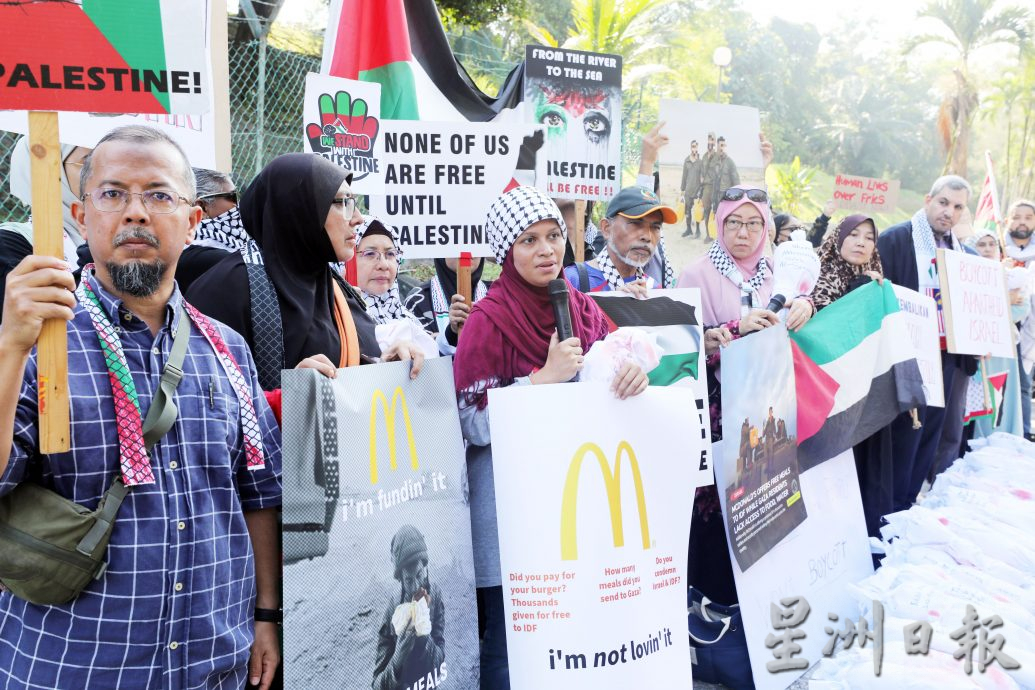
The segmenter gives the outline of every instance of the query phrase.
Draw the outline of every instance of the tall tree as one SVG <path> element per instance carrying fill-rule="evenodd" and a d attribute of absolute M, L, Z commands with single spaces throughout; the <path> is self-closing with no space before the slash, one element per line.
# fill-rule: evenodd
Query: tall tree
<path fill-rule="evenodd" d="M 1022 45 L 1029 38 L 1031 15 L 1028 9 L 1020 6 L 1009 6 L 995 10 L 996 0 L 932 0 L 918 13 L 918 17 L 933 19 L 941 24 L 940 32 L 916 35 L 906 42 L 905 52 L 910 52 L 920 45 L 932 43 L 946 44 L 954 50 L 957 63 L 954 69 L 956 85 L 953 93 L 946 98 L 939 113 L 939 120 L 947 150 L 945 171 L 966 176 L 967 162 L 971 125 L 978 103 L 977 92 L 970 77 L 969 62 L 974 52 L 991 45 L 1003 43 Z"/>

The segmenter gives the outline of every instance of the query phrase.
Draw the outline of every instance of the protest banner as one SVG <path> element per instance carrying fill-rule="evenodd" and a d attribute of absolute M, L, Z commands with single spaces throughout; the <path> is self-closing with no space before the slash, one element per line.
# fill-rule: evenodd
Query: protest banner
<path fill-rule="evenodd" d="M 865 213 L 886 213 L 894 211 L 897 207 L 900 185 L 900 180 L 887 180 L 842 174 L 837 174 L 835 178 L 832 198 L 837 209 L 846 209 L 858 211 Z"/>
<path fill-rule="evenodd" d="M 893 285 L 894 292 L 898 300 L 912 347 L 923 382 L 923 390 L 927 407 L 944 407 L 944 393 L 938 332 L 937 307 L 933 298 L 901 286 Z"/>
<path fill-rule="evenodd" d="M 463 250 L 475 256 L 492 256 L 484 230 L 487 211 L 492 202 L 513 183 L 542 187 L 545 183 L 545 159 L 537 153 L 542 143 L 542 131 L 527 125 L 484 123 L 447 123 L 385 120 L 381 122 L 385 148 L 384 161 L 385 182 L 391 194 L 370 196 L 370 211 L 399 229 L 401 247 L 406 258 L 435 258 L 458 257 Z"/>
<path fill-rule="evenodd" d="M 602 382 L 511 387 L 488 391 L 511 688 L 515 690 L 586 689 L 657 687 L 691 688 L 689 648 L 686 641 L 686 555 L 696 477 L 688 457 L 696 457 L 703 443 L 697 423 L 687 423 L 686 411 L 693 406 L 693 393 L 685 387 L 649 387 L 643 395 L 618 401 Z"/>
<path fill-rule="evenodd" d="M 303 149 L 320 155 L 347 170 L 353 172 L 352 191 L 359 194 L 384 194 L 384 142 L 380 129 L 380 109 L 381 87 L 379 83 L 357 81 L 320 74 L 311 73 L 306 76 L 303 115 L 304 124 Z"/>
<path fill-rule="evenodd" d="M 464 447 L 457 413 L 450 357 L 426 360 L 419 377 L 411 381 L 407 362 L 342 369 L 333 380 L 304 369 L 283 372 L 284 667 L 285 686 L 311 689 L 477 687 L 479 648 Z"/>
<path fill-rule="evenodd" d="M 759 140 L 760 118 L 757 108 L 669 99 L 660 99 L 658 120 L 666 123 L 662 133 L 669 135 L 669 143 L 658 151 L 660 179 L 659 195 L 665 204 L 674 208 L 683 207 L 686 221 L 680 227 L 670 226 L 669 237 L 677 230 L 708 229 L 714 225 L 714 212 L 722 192 L 728 187 L 740 184 L 764 189 L 764 172 Z M 696 203 L 700 220 L 695 223 L 694 208 Z M 711 236 L 716 236 L 712 227 Z"/>
<path fill-rule="evenodd" d="M 554 198 L 609 201 L 621 188 L 622 93 L 622 56 L 534 45 L 527 45 L 526 49 L 524 91 L 524 121 L 546 127 L 547 191 Z"/>
<path fill-rule="evenodd" d="M 648 374 L 650 386 L 682 386 L 691 388 L 694 396 L 694 407 L 687 411 L 700 428 L 703 444 L 698 456 L 688 458 L 698 476 L 695 485 L 712 483 L 712 458 L 708 404 L 708 387 L 703 342 L 703 328 L 697 316 L 701 311 L 701 294 L 698 288 L 650 289 L 648 299 L 636 299 L 627 293 L 608 291 L 589 294 L 606 314 L 610 330 L 625 327 L 636 327 L 652 336 L 662 352 L 659 365 Z"/>
<path fill-rule="evenodd" d="M 982 356 L 987 354 L 1007 358 L 1016 356 L 1005 272 L 999 262 L 962 252 L 939 249 L 937 253 L 937 265 L 940 283 L 948 351 L 952 353 Z"/>
<path fill-rule="evenodd" d="M 724 501 L 728 541 L 741 570 L 746 572 L 807 518 L 806 501 L 800 486 L 797 453 L 797 405 L 791 345 L 785 327 L 777 326 L 753 335 L 750 341 L 736 341 L 723 351 L 723 371 L 726 376 L 734 375 L 738 385 L 722 387 L 723 454 L 716 461 L 723 467 L 723 482 L 718 485 Z"/>

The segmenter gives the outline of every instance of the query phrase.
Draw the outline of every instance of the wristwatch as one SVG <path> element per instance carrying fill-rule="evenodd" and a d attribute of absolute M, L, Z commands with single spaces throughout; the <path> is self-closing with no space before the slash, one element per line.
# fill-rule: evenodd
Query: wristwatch
<path fill-rule="evenodd" d="M 268 622 L 276 624 L 281 624 L 283 619 L 282 612 L 280 609 L 255 608 L 254 618 L 255 622 Z"/>

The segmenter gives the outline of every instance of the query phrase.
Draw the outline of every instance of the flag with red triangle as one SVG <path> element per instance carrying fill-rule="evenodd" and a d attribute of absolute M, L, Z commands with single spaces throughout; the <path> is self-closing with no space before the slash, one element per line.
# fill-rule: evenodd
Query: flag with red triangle
<path fill-rule="evenodd" d="M 986 169 L 986 176 L 984 181 L 974 217 L 973 225 L 975 229 L 982 228 L 990 230 L 999 235 L 999 227 L 1003 220 L 1001 212 L 990 153 L 986 151 L 985 155 Z"/>

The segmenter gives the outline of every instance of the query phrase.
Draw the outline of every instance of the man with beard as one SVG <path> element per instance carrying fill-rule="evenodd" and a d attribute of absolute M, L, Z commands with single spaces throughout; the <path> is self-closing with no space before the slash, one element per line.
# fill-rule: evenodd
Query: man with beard
<path fill-rule="evenodd" d="M 391 541 L 391 552 L 394 564 L 394 577 L 399 583 L 399 592 L 390 597 L 380 627 L 372 686 L 373 690 L 411 690 L 415 687 L 437 687 L 447 676 L 444 647 L 444 605 L 441 590 L 436 584 L 429 584 L 427 547 L 423 535 L 411 525 L 403 525 Z"/>
<path fill-rule="evenodd" d="M 637 186 L 623 188 L 610 202 L 600 225 L 600 231 L 606 242 L 606 250 L 592 261 L 565 267 L 564 274 L 569 282 L 582 292 L 591 292 L 613 290 L 626 290 L 645 297 L 647 289 L 664 287 L 644 273 L 644 269 L 656 252 L 661 238 L 663 223 L 675 223 L 676 211 L 663 205 L 655 193 Z"/>
<path fill-rule="evenodd" d="M 257 380 L 249 349 L 240 335 L 199 313 L 183 300 L 173 276 L 184 245 L 200 219 L 192 170 L 182 149 L 164 133 L 146 126 L 125 126 L 106 134 L 82 166 L 81 195 L 71 210 L 98 264 L 86 266 L 78 290 L 63 260 L 33 255 L 21 261 L 8 278 L 0 347 L 0 497 L 31 480 L 93 512 L 111 487 L 124 486 L 125 498 L 115 514 L 103 572 L 67 604 L 35 605 L 6 592 L 0 593 L 0 687 L 192 688 L 243 687 L 247 681 L 268 689 L 279 660 L 279 577 L 277 508 L 281 503 L 280 434 Z M 45 318 L 67 320 L 71 451 L 46 455 L 40 452 L 36 341 Z M 142 417 L 166 389 L 174 342 L 187 350 L 180 363 L 173 425 L 147 452 Z"/>
<path fill-rule="evenodd" d="M 1035 244 L 1031 240 L 1035 225 L 1035 202 L 1022 199 L 1011 204 L 1006 216 L 1008 233 L 1005 238 L 1005 247 L 1007 262 L 1030 271 L 1032 263 L 1035 259 Z M 1025 316 L 1016 324 L 1021 334 L 1018 350 L 1019 380 L 1021 391 L 1021 403 L 1024 435 L 1028 441 L 1035 441 L 1031 426 L 1032 380 L 1032 367 L 1035 362 L 1035 320 L 1029 307 Z M 1016 308 L 1025 305 L 1012 305 Z"/>
<path fill-rule="evenodd" d="M 712 213 L 716 210 L 719 202 L 724 191 L 729 188 L 740 184 L 739 173 L 734 163 L 727 153 L 727 144 L 725 138 L 720 136 L 717 141 L 717 150 L 711 164 L 711 172 L 713 176 L 713 196 L 711 200 Z"/>
<path fill-rule="evenodd" d="M 952 354 L 946 351 L 945 333 L 942 329 L 940 335 L 945 407 L 921 407 L 917 410 L 922 426 L 915 430 L 909 411 L 902 412 L 892 425 L 892 464 L 895 469 L 893 499 L 897 510 L 907 509 L 916 498 L 925 480 L 946 468 L 958 457 L 963 431 L 963 415 L 969 378 L 977 370 L 977 361 L 973 356 Z M 877 241 L 885 278 L 896 284 L 932 296 L 940 305 L 940 288 L 936 260 L 937 249 L 975 253 L 961 244 L 951 231 L 966 208 L 971 194 L 970 185 L 960 176 L 946 175 L 934 182 L 922 208 L 910 220 L 891 227 L 880 234 Z"/>
<path fill-rule="evenodd" d="M 690 153 L 684 161 L 680 186 L 681 201 L 685 204 L 685 213 L 686 229 L 683 233 L 682 237 L 700 237 L 700 221 L 693 221 L 693 206 L 696 199 L 700 198 L 702 179 L 703 162 L 698 151 L 698 141 L 692 140 Z"/>

